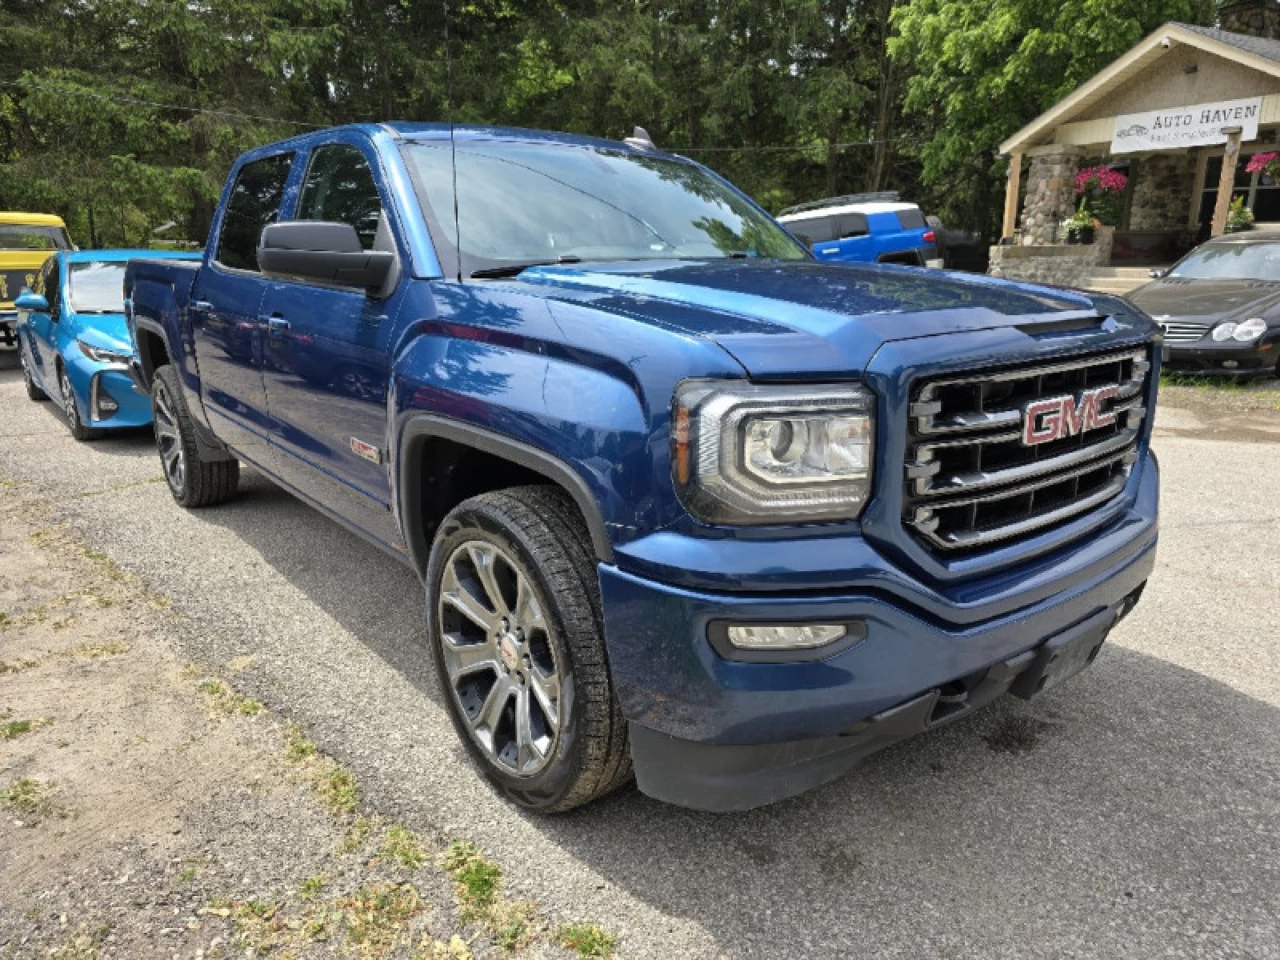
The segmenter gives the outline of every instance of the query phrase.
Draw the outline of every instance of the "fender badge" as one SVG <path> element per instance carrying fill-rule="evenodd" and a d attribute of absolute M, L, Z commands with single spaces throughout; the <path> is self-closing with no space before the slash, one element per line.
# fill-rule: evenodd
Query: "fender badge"
<path fill-rule="evenodd" d="M 362 441 L 355 437 L 350 437 L 350 447 L 353 453 L 360 457 L 375 463 L 381 463 L 381 452 L 378 447 Z"/>

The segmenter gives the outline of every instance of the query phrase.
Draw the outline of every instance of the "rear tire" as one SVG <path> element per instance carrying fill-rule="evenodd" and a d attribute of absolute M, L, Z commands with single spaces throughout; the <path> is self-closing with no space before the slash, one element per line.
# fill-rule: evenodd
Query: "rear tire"
<path fill-rule="evenodd" d="M 24 353 L 19 345 L 19 355 L 26 392 L 29 399 L 36 402 L 48 401 L 49 397 L 35 382 Z"/>
<path fill-rule="evenodd" d="M 592 802 L 630 781 L 631 765 L 626 724 L 614 692 L 605 649 L 596 564 L 587 530 L 573 502 L 559 487 L 528 486 L 482 494 L 460 504 L 443 521 L 433 543 L 426 576 L 428 637 L 439 683 L 457 732 L 475 762 L 499 791 L 518 806 L 545 813 L 562 812 Z"/>
<path fill-rule="evenodd" d="M 239 463 L 234 459 L 210 459 L 202 456 L 196 437 L 196 430 L 183 396 L 176 371 L 172 365 L 164 365 L 155 370 L 152 386 L 153 423 L 163 471 L 173 497 L 183 507 L 194 509 L 220 504 L 236 493 L 239 477 Z"/>

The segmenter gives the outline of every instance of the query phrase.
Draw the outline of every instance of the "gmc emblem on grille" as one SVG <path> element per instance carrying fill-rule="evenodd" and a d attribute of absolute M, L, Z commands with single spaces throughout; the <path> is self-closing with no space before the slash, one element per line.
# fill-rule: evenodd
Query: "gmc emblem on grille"
<path fill-rule="evenodd" d="M 1116 420 L 1116 413 L 1103 410 L 1104 403 L 1119 396 L 1119 386 L 1113 385 L 1084 391 L 1076 397 L 1062 396 L 1031 402 L 1024 407 L 1022 441 L 1024 445 L 1031 446 L 1043 444 L 1114 424 Z"/>

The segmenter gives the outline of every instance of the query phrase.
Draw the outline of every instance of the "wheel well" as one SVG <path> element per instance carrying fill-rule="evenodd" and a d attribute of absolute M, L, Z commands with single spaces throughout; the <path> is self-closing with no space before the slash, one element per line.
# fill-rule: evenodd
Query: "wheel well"
<path fill-rule="evenodd" d="M 508 449 L 485 434 L 476 434 L 475 440 L 459 431 L 459 436 L 420 435 L 408 437 L 402 450 L 401 479 L 404 530 L 412 558 L 420 571 L 424 570 L 433 536 L 446 515 L 461 502 L 479 494 L 517 486 L 536 485 L 558 486 L 571 496 L 589 532 L 599 559 L 612 560 L 611 548 L 598 512 L 587 507 L 595 505 L 581 480 L 564 465 L 515 443 Z"/>
<path fill-rule="evenodd" d="M 136 336 L 138 355 L 143 375 L 149 385 L 156 368 L 171 363 L 172 359 L 169 355 L 164 339 L 158 334 L 153 331 L 139 327 L 136 331 Z"/>

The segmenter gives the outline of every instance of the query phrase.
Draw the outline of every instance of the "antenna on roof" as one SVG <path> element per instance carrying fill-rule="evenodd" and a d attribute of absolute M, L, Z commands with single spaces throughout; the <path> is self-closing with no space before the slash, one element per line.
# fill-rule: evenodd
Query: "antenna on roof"
<path fill-rule="evenodd" d="M 636 149 L 647 151 L 656 151 L 656 147 L 647 131 L 642 126 L 635 126 L 631 137 L 625 138 L 623 142 Z"/>

